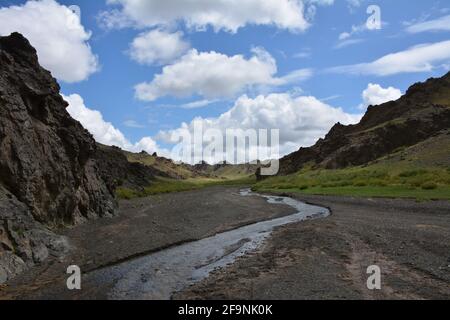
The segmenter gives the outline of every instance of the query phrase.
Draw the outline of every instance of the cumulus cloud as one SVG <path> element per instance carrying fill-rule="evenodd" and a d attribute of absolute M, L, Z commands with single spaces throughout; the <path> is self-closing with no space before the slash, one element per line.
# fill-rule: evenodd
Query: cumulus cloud
<path fill-rule="evenodd" d="M 372 75 L 379 76 L 386 76 L 403 73 L 426 72 L 432 71 L 439 63 L 441 65 L 450 61 L 450 40 L 429 44 L 423 44 L 410 48 L 406 50 L 384 56 L 379 59 L 372 62 L 335 67 L 327 70 L 331 72 L 354 74 Z"/>
<path fill-rule="evenodd" d="M 422 22 L 415 23 L 410 25 L 406 28 L 406 31 L 410 33 L 417 33 L 433 31 L 450 31 L 450 15 L 448 15 L 439 18 Z"/>
<path fill-rule="evenodd" d="M 373 106 L 382 104 L 390 101 L 394 101 L 399 99 L 402 95 L 401 90 L 393 87 L 384 88 L 377 84 L 369 83 L 368 87 L 364 90 L 362 94 L 363 102 L 361 109 L 368 107 L 369 105 L 373 105 Z"/>
<path fill-rule="evenodd" d="M 146 101 L 153 101 L 164 96 L 170 95 L 180 98 L 187 97 L 197 94 L 209 99 L 231 97 L 252 86 L 278 86 L 306 79 L 311 76 L 312 71 L 308 69 L 296 70 L 281 78 L 273 77 L 277 72 L 276 60 L 262 48 L 254 48 L 253 56 L 248 59 L 241 55 L 230 56 L 212 51 L 208 52 L 199 52 L 195 49 L 191 50 L 173 64 L 164 67 L 161 74 L 157 74 L 151 82 L 138 84 L 135 88 L 137 98 Z"/>
<path fill-rule="evenodd" d="M 164 67 L 162 73 L 155 76 L 153 80 L 149 83 L 142 83 L 136 86 L 136 94 L 139 99 L 148 101 L 152 101 L 166 95 L 172 95 L 178 97 L 187 97 L 195 93 L 210 98 L 214 98 L 234 95 L 249 85 L 270 83 L 273 75 L 277 72 L 277 68 L 275 60 L 266 52 L 260 50 L 256 51 L 254 56 L 249 59 L 245 59 L 242 55 L 237 55 L 230 57 L 226 55 L 212 51 L 210 52 L 199 52 L 193 49 L 174 64 Z"/>
<path fill-rule="evenodd" d="M 93 136 L 96 141 L 103 144 L 111 146 L 116 146 L 128 151 L 135 152 L 139 152 L 143 150 L 149 153 L 157 152 L 158 154 L 169 155 L 170 153 L 166 150 L 159 148 L 158 143 L 150 137 L 144 137 L 138 142 L 134 144 L 129 141 L 119 129 L 115 128 L 113 124 L 104 120 L 103 116 L 100 111 L 87 108 L 82 97 L 77 94 L 72 94 L 67 96 L 63 95 L 63 97 L 69 104 L 67 110 L 71 116 L 82 124 L 84 128 L 88 130 Z"/>
<path fill-rule="evenodd" d="M 361 115 L 345 113 L 341 108 L 333 107 L 310 96 L 304 96 L 296 97 L 289 94 L 273 94 L 251 98 L 245 95 L 236 100 L 233 107 L 228 111 L 215 118 L 197 118 L 189 123 L 182 123 L 180 127 L 174 130 L 162 131 L 154 138 L 146 136 L 136 143 L 130 142 L 121 131 L 105 120 L 100 112 L 86 107 L 82 97 L 77 94 L 62 97 L 69 103 L 68 112 L 90 132 L 98 142 L 108 145 L 113 145 L 132 152 L 139 152 L 144 150 L 150 153 L 156 152 L 161 155 L 176 160 L 184 160 L 167 149 L 161 148 L 157 141 L 164 142 L 175 146 L 179 141 L 178 139 L 187 133 L 193 136 L 195 125 L 201 125 L 205 133 L 208 129 L 215 129 L 225 134 L 227 129 L 247 130 L 251 129 L 262 130 L 280 129 L 280 137 L 279 144 L 270 145 L 267 151 L 272 157 L 276 154 L 270 154 L 273 146 L 279 148 L 279 156 L 285 155 L 296 150 L 301 146 L 308 146 L 314 144 L 316 140 L 324 136 L 333 125 L 337 122 L 348 124 L 356 123 L 361 119 Z M 236 154 L 245 154 L 249 156 L 249 160 L 256 160 L 260 154 L 258 145 L 237 146 Z M 227 151 L 225 143 L 223 153 L 215 155 L 224 159 Z M 218 162 L 216 157 L 205 159 L 211 163 Z M 183 148 L 193 147 L 183 144 Z M 208 145 L 206 140 L 203 148 Z"/>
<path fill-rule="evenodd" d="M 320 101 L 314 97 L 308 96 L 293 97 L 289 94 L 271 94 L 266 96 L 261 95 L 255 98 L 250 98 L 244 95 L 237 99 L 233 107 L 228 111 L 216 118 L 197 118 L 189 123 L 183 123 L 178 129 L 160 132 L 157 137 L 168 143 L 176 143 L 176 138 L 182 136 L 186 132 L 193 134 L 195 126 L 201 125 L 204 131 L 211 129 L 219 129 L 224 135 L 227 129 L 239 129 L 243 130 L 254 129 L 280 129 L 279 151 L 282 156 L 297 150 L 301 146 L 309 146 L 313 144 L 320 138 L 324 136 L 335 123 L 351 124 L 356 123 L 361 119 L 361 115 L 345 113 L 341 108 L 333 107 Z M 248 146 L 248 150 L 238 149 L 237 153 L 243 153 L 257 149 L 255 145 Z M 255 157 L 248 160 L 256 160 Z M 250 153 L 256 157 L 255 153 Z M 214 162 L 209 159 L 204 160 Z"/>
<path fill-rule="evenodd" d="M 131 144 L 129 142 L 119 130 L 114 127 L 111 123 L 105 121 L 102 115 L 99 111 L 90 109 L 85 106 L 84 101 L 80 95 L 76 94 L 74 94 L 62 97 L 70 104 L 67 110 L 72 117 L 80 122 L 83 126 L 86 129 L 93 135 L 96 141 L 106 145 L 113 145 L 125 148 L 129 148 Z"/>
<path fill-rule="evenodd" d="M 113 9 L 107 12 L 103 12 L 100 17 L 103 25 L 109 27 L 119 27 L 128 26 L 132 24 L 137 27 L 151 27 L 172 25 L 180 21 L 185 23 L 189 28 L 200 30 L 211 27 L 216 31 L 224 30 L 233 33 L 247 25 L 271 25 L 294 32 L 300 32 L 305 30 L 310 26 L 305 16 L 305 6 L 303 1 L 299 0 L 217 0 L 213 1 L 207 0 L 188 1 L 182 0 L 107 0 L 110 5 L 118 5 L 120 9 Z M 309 1 L 318 4 L 329 4 L 333 2 L 328 0 Z"/>
<path fill-rule="evenodd" d="M 190 44 L 182 39 L 183 37 L 182 32 L 176 32 L 172 33 L 162 30 L 157 29 L 142 33 L 134 39 L 130 46 L 129 53 L 132 59 L 141 64 L 152 65 L 162 65 L 170 63 L 184 54 L 190 49 Z"/>
<path fill-rule="evenodd" d="M 37 50 L 40 62 L 45 68 L 51 71 L 54 76 L 58 79 L 69 83 L 81 81 L 87 79 L 90 75 L 98 70 L 98 58 L 93 54 L 88 42 L 92 34 L 85 30 L 78 15 L 68 7 L 59 4 L 53 0 L 42 0 L 40 1 L 28 1 L 24 4 L 0 8 L 0 35 L 8 35 L 13 32 L 17 31 L 23 34 Z"/>

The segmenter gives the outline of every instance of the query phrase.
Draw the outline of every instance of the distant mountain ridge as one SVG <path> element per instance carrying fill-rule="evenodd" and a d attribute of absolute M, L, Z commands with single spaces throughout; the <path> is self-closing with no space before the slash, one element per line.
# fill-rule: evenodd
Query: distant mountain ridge
<path fill-rule="evenodd" d="M 300 170 L 307 165 L 331 169 L 338 169 L 353 166 L 363 165 L 392 153 L 399 148 L 412 146 L 441 133 L 450 128 L 450 72 L 441 78 L 432 78 L 423 83 L 418 83 L 410 87 L 404 96 L 397 101 L 393 101 L 377 106 L 370 106 L 359 124 L 346 126 L 339 123 L 333 127 L 324 139 L 320 139 L 313 147 L 303 148 L 281 159 L 280 164 L 280 175 L 290 174 Z"/>

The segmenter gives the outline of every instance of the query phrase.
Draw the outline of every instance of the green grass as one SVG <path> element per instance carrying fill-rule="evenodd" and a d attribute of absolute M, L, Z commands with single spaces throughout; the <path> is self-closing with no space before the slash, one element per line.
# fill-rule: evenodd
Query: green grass
<path fill-rule="evenodd" d="M 403 163 L 385 163 L 367 166 L 336 170 L 314 170 L 307 168 L 293 175 L 278 177 L 272 177 L 257 183 L 254 177 L 250 176 L 238 179 L 232 179 L 198 178 L 183 180 L 159 179 L 149 186 L 140 191 L 123 188 L 117 188 L 117 198 L 122 199 L 130 199 L 167 193 L 189 191 L 214 186 L 251 186 L 258 192 L 296 192 L 306 194 L 366 197 L 401 198 L 411 198 L 419 200 L 436 200 L 441 199 L 450 200 L 450 168 L 434 167 L 421 167 L 407 166 Z"/>
<path fill-rule="evenodd" d="M 418 188 L 410 188 L 403 186 L 371 187 L 372 186 L 358 187 L 348 186 L 350 187 L 319 188 L 319 187 L 301 190 L 297 188 L 286 189 L 270 188 L 255 188 L 260 192 L 273 192 L 300 193 L 312 195 L 328 195 L 343 196 L 385 198 L 410 198 L 418 200 L 450 200 L 450 187 L 441 187 L 431 190 L 426 190 Z"/>
<path fill-rule="evenodd" d="M 282 177 L 273 177 L 256 184 L 253 188 L 258 191 L 297 192 L 306 194 L 366 197 L 409 198 L 424 200 L 450 199 L 450 168 L 407 168 L 393 164 L 389 166 L 383 165 L 373 165 L 366 167 L 359 167 L 337 170 L 317 170 L 305 169 L 296 174 Z"/>
<path fill-rule="evenodd" d="M 156 180 L 153 184 L 145 188 L 141 191 L 138 191 L 121 187 L 116 190 L 116 195 L 118 199 L 127 199 L 129 200 L 134 198 L 145 197 L 153 195 L 163 194 L 177 192 L 191 191 L 213 186 L 234 186 L 253 185 L 255 182 L 255 178 L 251 177 L 245 177 L 247 178 L 235 179 L 213 179 L 203 178 L 183 180 L 161 179 Z"/>

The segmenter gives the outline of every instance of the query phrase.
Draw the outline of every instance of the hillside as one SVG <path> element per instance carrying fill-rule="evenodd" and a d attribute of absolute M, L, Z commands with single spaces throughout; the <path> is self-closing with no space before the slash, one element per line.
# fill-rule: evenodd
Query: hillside
<path fill-rule="evenodd" d="M 450 73 L 439 79 L 430 79 L 426 82 L 413 85 L 401 99 L 376 106 L 371 106 L 359 124 L 349 126 L 335 125 L 324 139 L 319 140 L 315 145 L 309 148 L 303 148 L 281 160 L 281 170 L 279 176 L 266 179 L 256 184 L 255 189 L 262 191 L 273 191 L 300 192 L 304 194 L 373 197 L 432 199 L 450 199 Z"/>
<path fill-rule="evenodd" d="M 393 153 L 402 148 L 408 148 L 437 135 L 446 134 L 444 131 L 450 128 L 450 72 L 440 79 L 430 79 L 424 83 L 415 84 L 397 101 L 390 102 L 377 106 L 370 106 L 367 112 L 359 124 L 347 126 L 336 124 L 324 139 L 320 139 L 315 145 L 309 148 L 302 148 L 298 151 L 281 159 L 281 165 L 280 176 L 296 172 L 308 165 L 317 168 L 338 169 L 362 165 Z"/>
<path fill-rule="evenodd" d="M 162 177 L 180 180 L 195 179 L 216 179 L 233 180 L 245 178 L 254 175 L 259 165 L 245 164 L 238 165 L 226 164 L 227 163 L 211 165 L 205 162 L 200 163 L 196 165 L 192 165 L 181 163 L 176 163 L 172 160 L 159 156 L 156 154 L 150 155 L 144 151 L 140 153 L 132 153 L 123 151 L 129 161 L 133 163 L 139 163 L 153 168 L 163 173 Z"/>

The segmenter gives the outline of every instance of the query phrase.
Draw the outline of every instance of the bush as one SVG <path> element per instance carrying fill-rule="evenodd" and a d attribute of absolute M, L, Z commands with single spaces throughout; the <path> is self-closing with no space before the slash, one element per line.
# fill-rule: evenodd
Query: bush
<path fill-rule="evenodd" d="M 377 179 L 372 182 L 373 184 L 373 185 L 381 187 L 385 187 L 388 186 L 388 182 L 384 180 L 380 179 Z"/>
<path fill-rule="evenodd" d="M 436 183 L 432 182 L 427 182 L 422 185 L 422 189 L 427 190 L 434 190 L 438 188 L 436 187 L 438 187 Z"/>
<path fill-rule="evenodd" d="M 118 199 L 122 199 L 129 200 L 141 196 L 136 191 L 126 188 L 117 188 L 116 193 L 116 195 Z"/>
<path fill-rule="evenodd" d="M 399 177 L 407 178 L 410 177 L 414 177 L 423 174 L 427 173 L 427 171 L 425 170 L 406 170 L 408 171 L 403 171 L 403 172 L 399 174 Z"/>

